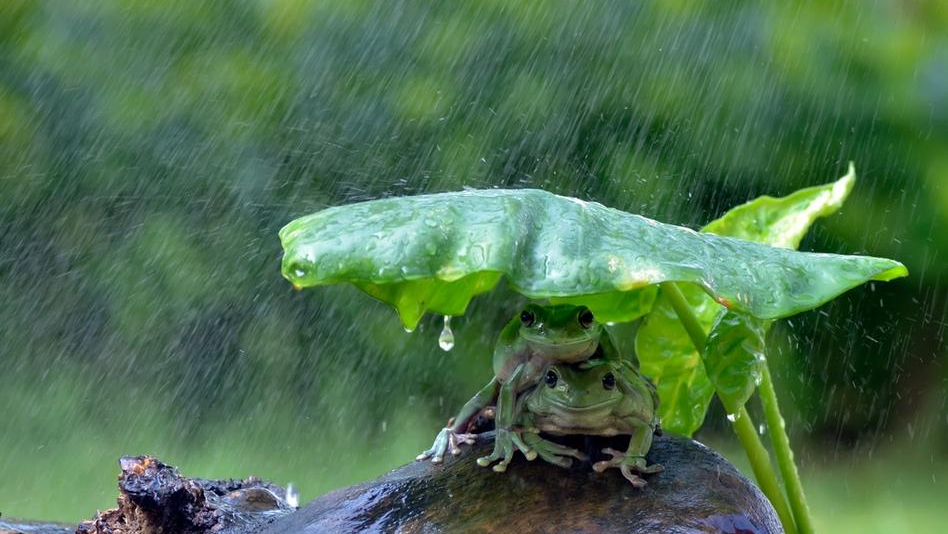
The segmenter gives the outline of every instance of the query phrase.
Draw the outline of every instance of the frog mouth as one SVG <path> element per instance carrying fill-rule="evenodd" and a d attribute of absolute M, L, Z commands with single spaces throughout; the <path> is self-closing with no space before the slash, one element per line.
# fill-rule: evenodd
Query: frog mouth
<path fill-rule="evenodd" d="M 611 406 L 614 402 L 614 399 L 609 399 L 596 403 L 583 406 L 567 405 L 551 399 L 550 403 L 559 409 L 564 411 L 576 413 L 583 413 L 593 411 Z"/>
<path fill-rule="evenodd" d="M 590 337 L 562 342 L 551 341 L 547 338 L 530 336 L 531 335 L 523 335 L 524 339 L 532 343 L 539 345 L 561 348 L 569 348 L 581 346 L 596 341 L 596 338 Z"/>

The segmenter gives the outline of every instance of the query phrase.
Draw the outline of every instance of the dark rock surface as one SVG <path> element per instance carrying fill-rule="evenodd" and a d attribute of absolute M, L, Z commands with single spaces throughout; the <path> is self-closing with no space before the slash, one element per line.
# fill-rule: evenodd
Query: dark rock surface
<path fill-rule="evenodd" d="M 119 495 L 116 508 L 98 513 L 94 519 L 81 523 L 75 530 L 76 534 L 189 534 L 224 533 L 240 528 L 252 528 L 296 510 L 283 499 L 287 492 L 281 488 L 252 477 L 245 480 L 219 480 L 193 479 L 181 475 L 177 469 L 150 456 L 122 457 L 120 463 L 122 471 L 119 477 Z"/>
<path fill-rule="evenodd" d="M 72 534 L 76 528 L 67 525 L 54 523 L 43 523 L 13 519 L 0 519 L 0 534 Z"/>
<path fill-rule="evenodd" d="M 183 477 L 176 469 L 150 457 L 123 457 L 118 508 L 102 512 L 76 529 L 61 525 L 0 520 L 0 534 L 250 534 L 371 534 L 510 533 L 519 534 L 562 533 L 617 534 L 670 533 L 778 534 L 782 532 L 773 509 L 757 488 L 722 457 L 696 442 L 678 437 L 656 437 L 647 461 L 664 465 L 666 471 L 648 476 L 646 489 L 636 489 L 615 469 L 595 474 L 587 461 L 565 470 L 538 460 L 528 463 L 520 454 L 504 474 L 476 466 L 474 459 L 492 450 L 492 433 L 480 435 L 477 445 L 465 448 L 460 458 L 448 457 L 444 466 L 423 462 L 410 463 L 374 480 L 328 493 L 295 512 L 286 501 L 283 489 L 256 479 L 216 481 Z M 567 444 L 584 449 L 592 458 L 603 447 L 625 448 L 621 438 L 608 439 L 577 436 Z"/>
<path fill-rule="evenodd" d="M 571 469 L 562 469 L 540 461 L 527 462 L 520 454 L 504 474 L 476 466 L 474 458 L 489 453 L 493 444 L 488 434 L 457 458 L 448 458 L 443 466 L 422 462 L 410 463 L 372 481 L 334 491 L 311 502 L 297 512 L 275 520 L 262 532 L 266 534 L 443 533 L 508 533 L 523 534 L 556 533 L 636 534 L 647 533 L 687 534 L 702 533 L 755 534 L 783 532 L 771 506 L 757 488 L 722 457 L 697 442 L 678 437 L 657 437 L 648 456 L 649 463 L 662 463 L 666 471 L 650 476 L 645 490 L 634 489 L 615 469 L 595 474 L 588 463 L 575 463 Z M 586 438 L 585 448 L 592 452 L 607 444 L 599 438 Z"/>

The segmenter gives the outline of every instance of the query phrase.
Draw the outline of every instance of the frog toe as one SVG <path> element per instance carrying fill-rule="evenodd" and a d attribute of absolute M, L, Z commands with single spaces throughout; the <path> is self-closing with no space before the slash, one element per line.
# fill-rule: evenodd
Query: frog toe
<path fill-rule="evenodd" d="M 583 461 L 588 460 L 588 456 L 576 449 L 566 447 L 554 442 L 541 438 L 538 434 L 532 433 L 524 436 L 525 440 L 543 460 L 558 466 L 566 468 L 571 466 L 574 458 Z"/>
<path fill-rule="evenodd" d="M 505 470 L 513 455 L 512 445 L 511 447 L 509 443 L 495 443 L 495 449 L 490 455 L 481 457 L 476 460 L 477 464 L 482 467 L 487 467 L 500 460 L 498 464 L 494 466 L 494 470 L 500 472 Z"/>
<path fill-rule="evenodd" d="M 456 456 L 460 454 L 460 444 L 474 445 L 477 436 L 473 434 L 455 433 L 451 427 L 446 427 L 439 432 L 430 448 L 424 451 L 415 458 L 419 461 L 430 459 L 431 462 L 436 464 L 442 462 L 446 452 L 450 451 L 451 454 Z"/>
<path fill-rule="evenodd" d="M 544 461 L 558 466 L 564 468 L 570 468 L 573 462 L 573 458 L 566 456 L 560 456 L 547 453 L 541 453 L 540 455 Z"/>
<path fill-rule="evenodd" d="M 631 466 L 624 464 L 620 466 L 620 470 L 622 474 L 635 488 L 640 489 L 644 488 L 648 484 L 645 480 L 632 472 Z"/>
<path fill-rule="evenodd" d="M 603 461 L 595 462 L 592 467 L 594 471 L 600 473 L 611 467 L 617 467 L 617 463 L 611 460 L 606 460 L 608 461 Z"/>
<path fill-rule="evenodd" d="M 449 448 L 452 455 L 457 456 L 461 453 L 460 445 L 473 445 L 476 441 L 476 435 L 474 434 L 460 433 L 462 434 L 451 432 L 449 435 Z"/>
<path fill-rule="evenodd" d="M 636 471 L 643 474 L 652 474 L 659 473 L 664 471 L 664 466 L 660 464 L 652 464 L 652 465 L 645 467 L 640 468 L 636 468 Z"/>
<path fill-rule="evenodd" d="M 644 456 L 631 456 L 621 451 L 609 448 L 604 448 L 602 452 L 611 456 L 611 459 L 597 462 L 593 465 L 593 470 L 597 472 L 602 472 L 609 468 L 619 468 L 623 476 L 635 487 L 640 489 L 646 487 L 646 481 L 635 473 L 646 474 L 651 474 L 660 472 L 664 470 L 663 466 L 659 464 L 654 464 L 647 467 Z"/>
<path fill-rule="evenodd" d="M 537 457 L 537 452 L 533 450 L 531 446 L 527 444 L 519 432 L 511 432 L 510 436 L 512 442 L 530 462 Z"/>
<path fill-rule="evenodd" d="M 490 455 L 477 458 L 476 461 L 477 465 L 484 467 L 488 467 L 500 457 L 492 453 Z"/>

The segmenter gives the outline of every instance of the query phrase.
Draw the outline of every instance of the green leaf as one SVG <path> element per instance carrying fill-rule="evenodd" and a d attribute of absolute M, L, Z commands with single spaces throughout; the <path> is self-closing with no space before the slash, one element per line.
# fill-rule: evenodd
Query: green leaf
<path fill-rule="evenodd" d="M 732 237 L 783 248 L 796 249 L 815 219 L 831 215 L 840 208 L 852 189 L 856 178 L 854 166 L 851 162 L 847 174 L 835 182 L 799 190 L 786 197 L 778 198 L 763 196 L 731 209 L 723 216 L 705 226 L 701 231 L 719 235 Z"/>
<path fill-rule="evenodd" d="M 652 310 L 658 291 L 658 287 L 653 285 L 638 289 L 624 292 L 605 293 L 567 297 L 553 297 L 549 299 L 551 304 L 563 304 L 584 305 L 590 309 L 600 323 L 610 323 L 631 322 L 646 315 Z"/>
<path fill-rule="evenodd" d="M 660 293 L 652 313 L 648 315 L 637 335 L 636 351 L 644 372 L 659 384 L 660 410 L 664 427 L 673 432 L 690 435 L 700 427 L 715 387 L 736 404 L 733 408 L 739 408 L 754 390 L 757 378 L 752 362 L 763 356 L 763 339 L 770 321 L 729 312 L 721 316 L 724 309 L 702 292 L 687 284 L 678 284 L 697 319 L 709 334 L 709 344 L 714 340 L 714 346 L 706 346 L 703 366 L 696 365 L 702 358 L 687 336 L 671 306 Z M 740 238 L 768 245 L 795 248 L 817 218 L 827 216 L 838 210 L 851 190 L 855 180 L 854 166 L 850 164 L 848 173 L 836 182 L 800 190 L 781 198 L 763 196 L 736 207 L 703 228 L 702 232 Z M 725 341 L 729 342 L 728 352 L 721 352 Z M 902 268 L 897 271 L 903 276 L 908 273 Z"/>
<path fill-rule="evenodd" d="M 663 428 L 669 432 L 690 436 L 702 425 L 714 391 L 701 356 L 695 348 L 667 298 L 660 292 L 651 313 L 647 315 L 636 336 L 635 345 L 641 371 L 655 383 L 660 399 L 659 410 Z M 698 319 L 707 330 L 716 315 L 723 308 L 695 286 L 682 284 L 679 288 Z"/>
<path fill-rule="evenodd" d="M 817 306 L 870 279 L 886 280 L 905 274 L 904 266 L 892 260 L 868 257 L 800 253 L 693 231 L 591 203 L 536 190 L 471 190 L 462 192 L 384 199 L 330 208 L 291 222 L 279 232 L 284 249 L 283 274 L 298 288 L 348 281 L 397 308 L 406 327 L 412 328 L 425 311 L 459 316 L 473 296 L 488 290 L 504 275 L 512 288 L 531 299 L 588 296 L 591 310 L 599 317 L 625 317 L 634 315 L 640 302 L 621 294 L 664 281 L 695 283 L 722 304 L 738 311 L 766 319 L 788 316 Z M 620 303 L 634 303 L 630 309 L 622 309 Z"/>
<path fill-rule="evenodd" d="M 703 355 L 708 377 L 729 413 L 736 413 L 749 399 L 761 378 L 762 366 L 765 359 L 765 342 L 766 324 L 761 320 L 730 311 L 719 315 L 709 334 Z"/>
<path fill-rule="evenodd" d="M 852 189 L 856 178 L 854 165 L 850 162 L 847 174 L 835 182 L 800 190 L 782 198 L 764 196 L 730 210 L 722 217 L 708 224 L 702 231 L 737 237 L 775 246 L 796 249 L 815 220 L 832 214 L 840 208 Z M 704 360 L 712 383 L 729 411 L 735 412 L 749 399 L 760 380 L 760 375 L 766 352 L 765 337 L 771 322 L 731 312 L 719 316 L 709 334 L 704 353 Z"/>

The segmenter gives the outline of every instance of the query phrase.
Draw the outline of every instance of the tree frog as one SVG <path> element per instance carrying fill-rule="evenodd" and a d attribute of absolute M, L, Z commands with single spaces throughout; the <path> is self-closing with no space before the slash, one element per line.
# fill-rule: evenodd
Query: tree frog
<path fill-rule="evenodd" d="M 474 435 L 465 433 L 470 420 L 485 406 L 496 404 L 495 426 L 496 432 L 495 447 L 491 455 L 478 458 L 477 463 L 482 466 L 488 466 L 500 460 L 492 469 L 499 472 L 504 471 L 513 457 L 515 447 L 531 460 L 538 455 L 523 441 L 520 431 L 512 428 L 514 422 L 517 396 L 537 384 L 550 364 L 582 362 L 594 356 L 607 361 L 619 360 L 619 355 L 607 334 L 587 307 L 566 304 L 546 306 L 530 304 L 507 323 L 496 343 L 492 358 L 495 377 L 463 406 L 461 410 L 437 436 L 431 448 L 418 455 L 418 460 L 430 458 L 435 463 L 441 462 L 447 449 L 454 455 L 460 454 L 460 445 L 474 443 Z"/>
<path fill-rule="evenodd" d="M 554 464 L 567 467 L 572 463 L 572 458 L 586 459 L 582 453 L 540 437 L 539 432 L 555 435 L 579 434 L 608 436 L 630 435 L 629 445 L 624 453 L 607 447 L 601 451 L 613 458 L 593 463 L 593 469 L 599 473 L 608 468 L 619 468 L 626 479 L 639 488 L 646 486 L 645 480 L 634 473 L 651 474 L 664 469 L 658 463 L 647 467 L 645 459 L 658 425 L 658 399 L 656 387 L 628 361 L 593 359 L 579 364 L 557 364 L 547 367 L 541 384 L 523 395 L 522 408 L 516 422 L 517 426 L 527 429 L 522 436 L 524 442 L 543 459 Z"/>

